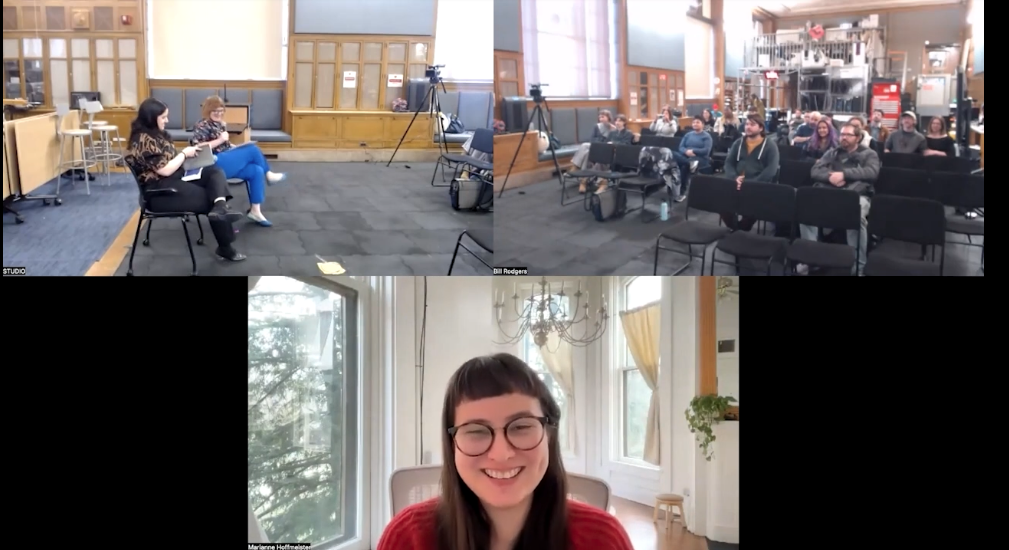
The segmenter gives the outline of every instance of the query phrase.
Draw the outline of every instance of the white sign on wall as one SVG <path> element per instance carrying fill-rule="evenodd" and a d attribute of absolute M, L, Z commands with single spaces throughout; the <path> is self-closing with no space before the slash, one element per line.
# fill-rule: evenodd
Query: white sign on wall
<path fill-rule="evenodd" d="M 357 88 L 357 71 L 345 71 L 343 77 L 343 88 Z"/>
<path fill-rule="evenodd" d="M 403 88 L 403 74 L 388 74 L 388 80 L 387 87 L 392 88 Z"/>

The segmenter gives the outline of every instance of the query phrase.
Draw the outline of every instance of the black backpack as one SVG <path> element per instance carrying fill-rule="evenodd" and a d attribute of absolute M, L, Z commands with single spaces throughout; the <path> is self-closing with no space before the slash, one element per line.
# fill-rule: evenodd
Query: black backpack
<path fill-rule="evenodd" d="M 626 192 L 614 186 L 610 186 L 604 191 L 594 194 L 590 198 L 590 210 L 595 218 L 599 222 L 603 222 L 621 217 L 627 212 L 627 197 Z"/>

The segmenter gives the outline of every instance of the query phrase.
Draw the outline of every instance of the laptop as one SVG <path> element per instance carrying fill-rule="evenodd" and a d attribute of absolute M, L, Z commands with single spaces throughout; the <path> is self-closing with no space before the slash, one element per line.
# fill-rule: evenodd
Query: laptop
<path fill-rule="evenodd" d="M 215 164 L 215 159 L 212 150 L 208 147 L 203 147 L 198 153 L 196 157 L 186 159 L 183 165 L 183 169 L 187 171 L 194 170 L 211 166 Z"/>

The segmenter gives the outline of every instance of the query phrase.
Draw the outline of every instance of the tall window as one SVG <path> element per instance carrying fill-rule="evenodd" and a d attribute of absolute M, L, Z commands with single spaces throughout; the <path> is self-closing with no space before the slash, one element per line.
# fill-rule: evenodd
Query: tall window
<path fill-rule="evenodd" d="M 568 405 L 565 393 L 545 364 L 539 347 L 535 344 L 533 334 L 527 332 L 522 341 L 522 352 L 524 361 L 537 372 L 548 388 L 560 408 L 562 417 L 558 435 L 563 451 L 574 451 L 568 448 L 568 427 L 570 422 L 569 415 L 575 412 L 568 410 Z M 567 296 L 561 297 L 554 294 L 555 303 L 564 311 L 568 310 L 569 304 Z M 536 306 L 541 302 L 537 296 Z"/>
<path fill-rule="evenodd" d="M 483 32 L 478 22 L 492 22 L 494 17 L 493 10 L 493 0 L 438 0 L 437 13 L 437 29 L 435 37 L 435 64 L 445 65 L 441 75 L 447 81 L 462 81 L 494 82 L 493 32 Z"/>
<path fill-rule="evenodd" d="M 635 364 L 634 359 L 622 335 L 619 349 L 619 362 L 621 394 L 622 457 L 631 459 L 644 460 L 644 454 L 648 414 L 652 392 Z M 636 277 L 624 282 L 622 289 L 622 310 L 628 311 L 662 300 L 662 277 Z"/>
<path fill-rule="evenodd" d="M 308 542 L 315 545 L 333 546 L 360 536 L 358 514 L 360 450 L 358 380 L 358 300 L 355 291 L 337 284 L 325 289 L 286 277 L 264 277 L 249 295 L 248 464 L 250 501 L 270 540 Z"/>
<path fill-rule="evenodd" d="M 615 16 L 612 0 L 522 0 L 523 40 L 526 85 L 548 83 L 550 87 L 543 90 L 548 97 L 613 98 L 615 90 L 612 85 L 611 71 L 615 70 L 610 56 L 615 47 L 615 35 L 612 31 L 611 18 Z"/>

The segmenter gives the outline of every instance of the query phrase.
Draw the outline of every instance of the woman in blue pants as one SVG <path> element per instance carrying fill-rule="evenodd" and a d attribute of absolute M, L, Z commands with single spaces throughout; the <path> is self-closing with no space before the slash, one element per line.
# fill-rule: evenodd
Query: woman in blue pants
<path fill-rule="evenodd" d="M 217 166 L 223 170 L 228 179 L 236 178 L 247 181 L 249 186 L 250 204 L 249 219 L 263 227 L 272 227 L 271 222 L 263 215 L 261 207 L 265 199 L 265 185 L 281 182 L 287 177 L 283 174 L 272 172 L 261 150 L 254 144 L 236 147 L 232 145 L 223 118 L 225 111 L 225 105 L 222 99 L 213 95 L 203 103 L 203 119 L 195 126 L 192 144 L 211 148 L 216 156 Z"/>

